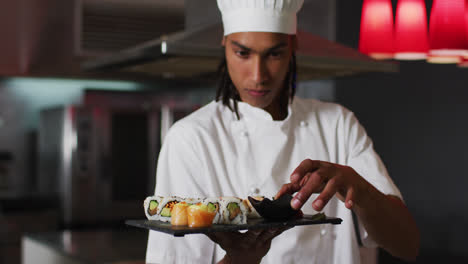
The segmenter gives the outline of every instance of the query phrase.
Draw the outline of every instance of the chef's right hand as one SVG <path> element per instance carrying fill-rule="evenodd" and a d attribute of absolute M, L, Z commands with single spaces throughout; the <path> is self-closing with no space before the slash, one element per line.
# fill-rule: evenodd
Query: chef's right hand
<path fill-rule="evenodd" d="M 226 256 L 218 263 L 240 263 L 244 264 L 255 263 L 260 263 L 261 259 L 267 254 L 270 248 L 272 239 L 283 232 L 288 228 L 271 228 L 273 229 L 255 230 L 250 230 L 244 233 L 236 232 L 224 232 L 208 233 L 207 235 L 211 240 L 220 245 L 220 247 L 226 251 Z"/>

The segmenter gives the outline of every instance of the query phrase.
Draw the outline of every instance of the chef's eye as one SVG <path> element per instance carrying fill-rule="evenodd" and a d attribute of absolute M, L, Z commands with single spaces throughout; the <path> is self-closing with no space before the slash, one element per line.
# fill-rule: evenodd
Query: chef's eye
<path fill-rule="evenodd" d="M 269 53 L 269 56 L 273 58 L 280 58 L 282 56 L 283 52 L 284 51 L 273 51 Z"/>
<path fill-rule="evenodd" d="M 246 58 L 250 55 L 249 51 L 243 50 L 237 50 L 239 51 L 235 51 L 235 52 L 238 56 L 242 58 Z"/>

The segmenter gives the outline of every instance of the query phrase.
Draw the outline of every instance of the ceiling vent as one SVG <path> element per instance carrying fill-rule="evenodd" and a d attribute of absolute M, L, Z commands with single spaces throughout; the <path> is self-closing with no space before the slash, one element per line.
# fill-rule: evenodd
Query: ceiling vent
<path fill-rule="evenodd" d="M 134 0 L 130 1 L 118 0 L 77 0 L 76 17 L 76 47 L 78 55 L 90 56 L 101 55 L 114 52 L 131 47 L 155 38 L 155 37 L 174 32 L 184 29 L 185 20 L 184 11 L 184 0 L 178 0 L 165 1 L 157 0 Z"/>

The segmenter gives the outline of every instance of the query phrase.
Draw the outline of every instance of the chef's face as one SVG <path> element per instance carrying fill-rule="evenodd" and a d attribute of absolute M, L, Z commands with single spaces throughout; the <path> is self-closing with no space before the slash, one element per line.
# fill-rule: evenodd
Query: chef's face
<path fill-rule="evenodd" d="M 223 43 L 225 47 L 225 53 L 229 75 L 240 96 L 241 100 L 253 106 L 261 108 L 272 114 L 278 111 L 281 93 L 282 89 L 288 89 L 285 86 L 285 81 L 288 71 L 294 45 L 294 40 L 290 35 L 277 33 L 261 32 L 242 32 L 238 33 L 233 33 L 224 38 Z"/>

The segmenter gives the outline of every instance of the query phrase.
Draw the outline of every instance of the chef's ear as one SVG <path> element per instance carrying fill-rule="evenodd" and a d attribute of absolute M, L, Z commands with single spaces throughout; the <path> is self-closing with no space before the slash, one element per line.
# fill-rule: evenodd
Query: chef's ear
<path fill-rule="evenodd" d="M 225 47 L 226 37 L 227 36 L 223 36 L 221 43 L 222 46 Z"/>

